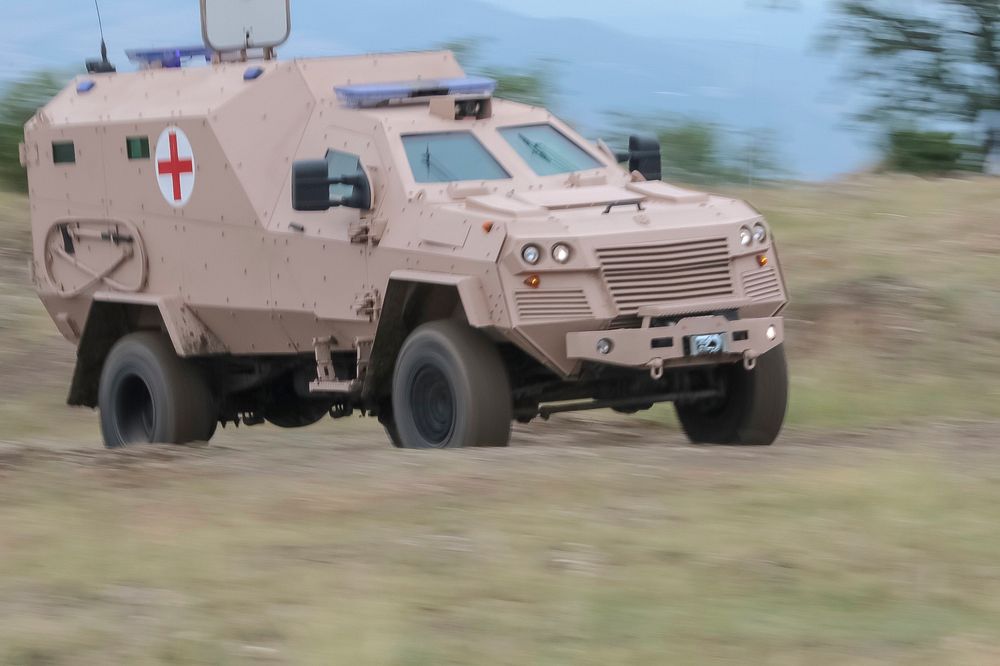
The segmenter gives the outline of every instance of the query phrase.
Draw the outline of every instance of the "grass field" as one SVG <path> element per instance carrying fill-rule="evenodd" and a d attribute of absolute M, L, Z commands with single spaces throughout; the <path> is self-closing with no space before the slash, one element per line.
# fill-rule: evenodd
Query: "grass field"
<path fill-rule="evenodd" d="M 886 177 L 834 184 L 757 190 L 749 196 L 773 223 L 794 301 L 788 312 L 793 382 L 791 428 L 771 450 L 688 447 L 665 408 L 635 420 L 604 414 L 518 428 L 511 450 L 423 454 L 389 450 L 377 427 L 362 421 L 328 424 L 296 434 L 262 429 L 224 433 L 209 447 L 144 447 L 122 453 L 101 451 L 94 415 L 62 407 L 72 360 L 26 283 L 26 204 L 18 197 L 0 195 L 0 621 L 0 665 L 195 664 L 572 664 L 975 665 L 1000 663 L 1000 446 L 1000 188 L 995 180 L 939 181 Z"/>

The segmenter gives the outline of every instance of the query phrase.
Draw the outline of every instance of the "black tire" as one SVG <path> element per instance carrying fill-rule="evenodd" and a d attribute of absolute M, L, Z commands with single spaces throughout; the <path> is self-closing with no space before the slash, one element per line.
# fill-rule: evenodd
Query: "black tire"
<path fill-rule="evenodd" d="M 748 372 L 741 363 L 724 368 L 725 397 L 721 398 L 677 405 L 676 410 L 683 429 L 692 443 L 725 445 L 768 446 L 775 442 L 783 426 L 788 400 L 788 375 L 786 358 L 783 346 L 779 346 L 758 359 L 755 369 Z"/>
<path fill-rule="evenodd" d="M 466 325 L 451 321 L 440 321 L 423 325 L 414 331 L 405 342 L 398 358 L 393 379 L 391 425 L 385 425 L 389 434 L 403 448 L 423 449 L 483 446 L 508 446 L 510 438 L 513 415 L 511 391 L 508 376 L 497 349 L 486 337 Z"/>
<path fill-rule="evenodd" d="M 402 443 L 393 417 L 390 410 L 390 412 L 382 411 L 378 417 L 379 422 L 384 428 L 392 446 L 396 448 L 405 448 Z"/>
<path fill-rule="evenodd" d="M 141 332 L 123 337 L 112 349 L 104 364 L 99 387 L 99 401 L 101 428 L 105 444 L 109 448 L 120 448 L 135 444 L 150 443 L 183 444 L 211 440 L 217 424 L 217 410 L 211 390 L 201 370 L 194 364 L 178 357 L 167 337 L 159 333 Z"/>

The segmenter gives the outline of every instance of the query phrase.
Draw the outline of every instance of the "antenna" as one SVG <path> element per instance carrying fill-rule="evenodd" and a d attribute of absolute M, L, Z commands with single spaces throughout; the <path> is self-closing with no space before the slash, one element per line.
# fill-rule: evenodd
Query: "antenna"
<path fill-rule="evenodd" d="M 112 73 L 116 72 L 116 68 L 111 64 L 108 58 L 108 53 L 103 30 L 103 23 L 99 4 L 99 0 L 94 0 L 98 20 L 101 39 L 101 60 L 87 60 L 86 65 L 88 73 Z"/>

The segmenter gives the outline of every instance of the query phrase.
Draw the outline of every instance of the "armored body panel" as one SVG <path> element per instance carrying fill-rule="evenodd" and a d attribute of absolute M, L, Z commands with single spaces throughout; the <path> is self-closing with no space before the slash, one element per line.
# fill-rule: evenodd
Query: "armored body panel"
<path fill-rule="evenodd" d="M 678 188 L 618 167 L 619 156 L 602 144 L 592 144 L 546 110 L 465 91 L 459 83 L 474 86 L 449 52 L 434 52 L 291 61 L 246 62 L 84 77 L 75 81 L 27 124 L 23 155 L 29 173 L 34 243 L 33 270 L 40 296 L 63 335 L 80 346 L 81 359 L 70 402 L 95 406 L 100 369 L 119 333 L 159 326 L 179 356 L 211 369 L 222 423 L 266 409 L 244 395 L 269 383 L 284 365 L 315 359 L 292 391 L 303 402 L 326 396 L 331 403 L 380 415 L 391 413 L 391 389 L 407 336 L 431 320 L 459 320 L 498 350 L 511 377 L 513 413 L 530 419 L 544 402 L 574 397 L 642 405 L 647 398 L 684 397 L 680 385 L 620 389 L 609 399 L 604 388 L 628 384 L 622 372 L 659 382 L 669 370 L 740 363 L 750 373 L 756 361 L 780 346 L 786 293 L 770 230 L 758 212 L 744 202 Z M 305 165 L 326 162 L 330 201 L 314 209 L 300 205 L 308 186 Z M 240 359 L 254 362 L 253 381 L 233 385 L 229 367 Z M 368 197 L 364 206 L 350 203 L 362 180 Z"/>

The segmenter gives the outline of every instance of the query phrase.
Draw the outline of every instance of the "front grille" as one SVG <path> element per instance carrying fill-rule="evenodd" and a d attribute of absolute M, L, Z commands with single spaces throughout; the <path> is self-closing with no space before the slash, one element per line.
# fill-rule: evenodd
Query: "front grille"
<path fill-rule="evenodd" d="M 515 301 L 518 314 L 522 321 L 535 321 L 591 318 L 593 314 L 583 290 L 523 290 L 515 292 Z"/>
<path fill-rule="evenodd" d="M 776 271 L 772 268 L 765 268 L 765 269 L 747 272 L 742 275 L 744 292 L 753 302 L 773 300 L 781 297 L 781 288 Z"/>
<path fill-rule="evenodd" d="M 727 239 L 719 238 L 675 243 L 609 248 L 597 250 L 608 286 L 621 314 L 635 314 L 641 306 L 647 305 L 732 296 L 733 288 Z"/>

